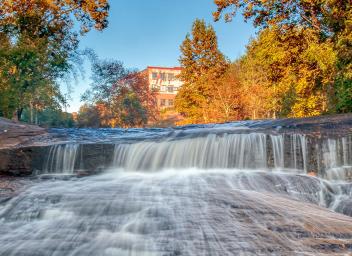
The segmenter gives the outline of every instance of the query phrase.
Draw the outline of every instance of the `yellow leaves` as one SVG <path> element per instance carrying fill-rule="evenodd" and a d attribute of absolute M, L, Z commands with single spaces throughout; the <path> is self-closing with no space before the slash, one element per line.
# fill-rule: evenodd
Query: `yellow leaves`
<path fill-rule="evenodd" d="M 320 42 L 319 36 L 313 31 L 309 29 L 295 28 L 288 31 L 283 31 L 276 28 L 270 28 L 262 31 L 256 40 L 252 41 L 248 47 L 246 55 L 242 58 L 241 63 L 242 69 L 246 77 L 243 81 L 249 89 L 253 86 L 251 81 L 255 81 L 269 92 L 269 87 L 272 91 L 268 99 L 267 103 L 273 111 L 278 111 L 282 116 L 288 115 L 292 117 L 314 116 L 323 113 L 327 110 L 328 93 L 336 73 L 335 66 L 336 68 L 337 57 L 333 45 L 330 41 Z M 261 80 L 254 77 L 261 77 Z M 252 70 L 252 75 L 248 70 Z"/>
<path fill-rule="evenodd" d="M 333 70 L 336 65 L 337 59 L 337 54 L 333 47 L 333 44 L 329 42 L 320 43 L 316 42 L 312 42 L 309 44 L 307 49 L 303 52 L 301 57 L 303 62 L 304 61 L 305 61 L 309 63 L 316 63 L 317 68 L 323 73 L 326 74 L 327 72 L 331 72 L 331 70 Z"/>
<path fill-rule="evenodd" d="M 308 117 L 322 115 L 323 111 L 324 102 L 326 102 L 326 98 L 325 98 L 321 95 L 317 94 L 319 95 L 311 95 L 307 97 L 302 98 L 298 98 L 292 108 L 292 111 L 289 117 Z"/>
<path fill-rule="evenodd" d="M 13 75 L 17 73 L 17 66 L 13 65 L 15 66 L 12 66 L 9 70 L 9 74 Z"/>
<path fill-rule="evenodd" d="M 99 30 L 104 29 L 107 25 L 107 21 L 109 6 L 107 0 L 88 0 L 84 1 L 66 0 L 65 1 L 59 0 L 3 0 L 0 12 L 2 16 L 0 20 L 0 25 L 7 25 L 11 24 L 15 25 L 16 20 L 20 17 L 24 17 L 28 15 L 33 16 L 38 15 L 46 18 L 48 22 L 58 24 L 64 20 L 71 20 L 72 16 L 75 16 L 82 25 L 82 32 L 85 33 L 93 26 Z"/>
<path fill-rule="evenodd" d="M 181 52 L 180 63 L 183 68 L 179 76 L 182 81 L 184 81 L 184 84 L 179 92 L 175 102 L 175 106 L 177 110 L 189 119 L 198 120 L 197 122 L 210 122 L 209 115 L 207 110 L 211 101 L 213 100 L 212 93 L 216 88 L 214 82 L 218 80 L 225 72 L 228 66 L 228 62 L 222 53 L 218 50 L 217 38 L 214 30 L 211 26 L 206 24 L 203 20 L 196 20 L 193 25 L 191 35 L 187 35 L 180 48 Z"/>

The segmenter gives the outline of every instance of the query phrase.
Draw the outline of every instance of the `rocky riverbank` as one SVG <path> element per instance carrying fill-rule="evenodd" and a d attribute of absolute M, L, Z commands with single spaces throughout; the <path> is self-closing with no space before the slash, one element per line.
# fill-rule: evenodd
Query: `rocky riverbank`
<path fill-rule="evenodd" d="M 317 172 L 322 163 L 318 156 L 325 154 L 325 146 L 320 144 L 328 139 L 339 139 L 352 134 L 352 114 L 328 116 L 310 118 L 296 119 L 263 120 L 247 121 L 222 124 L 197 125 L 160 129 L 99 129 L 46 129 L 36 126 L 19 123 L 0 118 L 0 174 L 20 176 L 33 174 L 37 170 L 41 170 L 44 165 L 53 144 L 74 144 L 78 146 L 78 153 L 81 161 L 76 161 L 75 169 L 92 172 L 99 168 L 106 168 L 113 160 L 114 149 L 116 144 L 131 144 L 146 141 L 156 142 L 160 141 L 185 140 L 207 136 L 211 134 L 222 136 L 226 134 L 241 134 L 258 133 L 270 136 L 282 135 L 284 142 L 284 161 L 286 165 L 290 164 L 292 147 L 297 147 L 299 151 L 303 145 L 309 154 L 305 159 L 301 158 L 297 160 L 302 167 L 302 159 L 307 162 L 305 168 L 309 171 Z M 272 167 L 274 160 L 273 149 L 274 145 L 268 138 L 268 165 Z M 304 142 L 298 141 L 292 146 L 292 135 L 305 135 Z M 350 144 L 349 140 L 338 142 Z M 300 142 L 302 145 L 295 145 Z"/>
<path fill-rule="evenodd" d="M 6 121 L 3 127 L 0 155 L 0 227 L 0 255 L 32 255 L 28 248 L 35 248 L 38 255 L 69 255 L 74 251 L 77 255 L 102 254 L 109 248 L 109 254 L 136 255 L 200 255 L 206 252 L 212 255 L 347 255 L 352 252 L 352 187 L 350 182 L 352 170 L 352 115 L 334 116 L 303 119 L 264 120 L 208 125 L 199 125 L 161 129 L 44 129 Z M 20 129 L 30 131 L 26 137 Z"/>
<path fill-rule="evenodd" d="M 2 118 L 0 118 L 0 149 L 4 149 L 18 147 L 24 144 L 31 144 L 31 142 L 39 140 L 47 134 L 47 130 L 38 126 L 21 123 Z"/>

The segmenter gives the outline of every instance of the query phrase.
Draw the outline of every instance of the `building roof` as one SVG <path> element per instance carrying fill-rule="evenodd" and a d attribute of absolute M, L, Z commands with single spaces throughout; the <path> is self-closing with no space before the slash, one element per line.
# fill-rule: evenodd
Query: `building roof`
<path fill-rule="evenodd" d="M 148 66 L 147 69 L 157 69 L 172 70 L 182 70 L 182 68 L 180 67 L 166 67 L 152 66 Z"/>

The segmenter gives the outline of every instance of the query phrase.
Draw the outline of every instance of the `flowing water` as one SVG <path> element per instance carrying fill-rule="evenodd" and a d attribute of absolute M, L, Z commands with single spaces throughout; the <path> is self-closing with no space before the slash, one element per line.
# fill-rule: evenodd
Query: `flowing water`
<path fill-rule="evenodd" d="M 43 171 L 47 173 L 71 173 L 71 175 L 74 171 L 75 164 L 77 155 L 78 144 L 65 144 L 61 145 L 55 145 L 51 147 L 49 151 L 48 156 L 45 160 Z"/>
<path fill-rule="evenodd" d="M 87 160 L 82 157 L 83 145 L 72 143 L 52 146 L 43 160 L 43 168 L 37 172 L 38 176 L 27 189 L 5 204 L 0 205 L 0 255 L 129 255 L 153 256 L 200 255 L 218 256 L 235 255 L 349 255 L 352 251 L 352 188 L 351 180 L 352 150 L 352 137 L 329 138 L 313 142 L 306 135 L 294 134 L 238 133 L 220 132 L 216 128 L 183 136 L 161 130 L 148 132 L 144 138 L 139 130 L 135 131 L 141 139 L 134 141 L 128 140 L 112 141 L 114 149 L 109 163 L 103 163 L 106 169 L 98 175 L 79 177 L 73 175 Z M 306 175 L 313 170 L 318 177 Z"/>

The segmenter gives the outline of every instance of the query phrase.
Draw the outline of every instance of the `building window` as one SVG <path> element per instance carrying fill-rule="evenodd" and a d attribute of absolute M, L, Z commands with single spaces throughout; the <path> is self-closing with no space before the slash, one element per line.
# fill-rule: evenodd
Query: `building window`
<path fill-rule="evenodd" d="M 152 87 L 152 89 L 159 90 L 160 90 L 160 86 L 159 86 L 155 84 L 153 84 Z"/>
<path fill-rule="evenodd" d="M 173 99 L 169 99 L 168 104 L 170 107 L 174 106 L 174 100 Z"/>
<path fill-rule="evenodd" d="M 157 79 L 158 75 L 156 72 L 153 72 L 152 75 L 152 79 L 155 80 Z"/>
<path fill-rule="evenodd" d="M 166 104 L 166 100 L 165 99 L 161 99 L 160 102 L 160 106 L 165 106 Z"/>
<path fill-rule="evenodd" d="M 168 75 L 168 79 L 169 81 L 173 81 L 175 78 L 174 74 L 173 73 L 169 73 Z"/>
<path fill-rule="evenodd" d="M 166 73 L 160 73 L 160 79 L 164 81 L 166 80 Z"/>
<path fill-rule="evenodd" d="M 169 86 L 168 88 L 168 92 L 170 92 L 170 93 L 174 92 L 174 87 L 173 86 Z"/>

